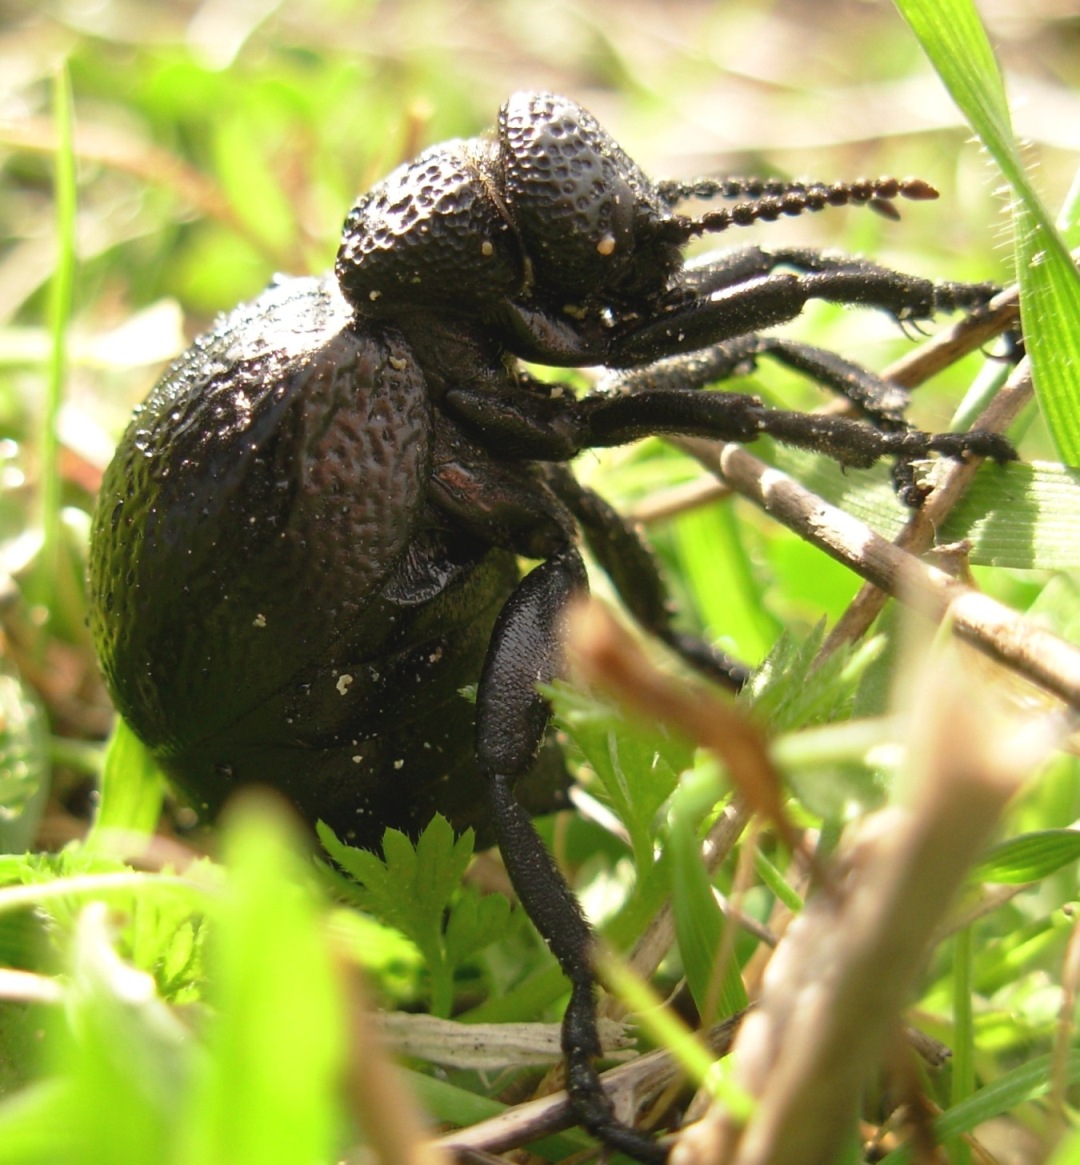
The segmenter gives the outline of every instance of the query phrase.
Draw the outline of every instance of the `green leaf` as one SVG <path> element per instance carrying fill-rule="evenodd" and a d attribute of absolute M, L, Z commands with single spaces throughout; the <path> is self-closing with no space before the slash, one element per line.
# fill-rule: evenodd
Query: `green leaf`
<path fill-rule="evenodd" d="M 425 952 L 441 945 L 442 919 L 471 856 L 472 838 L 471 831 L 456 840 L 452 829 L 444 817 L 436 815 L 415 844 L 403 833 L 395 829 L 386 830 L 383 841 L 384 857 L 343 844 L 322 822 L 318 827 L 320 839 L 333 860 L 355 880 L 350 897 L 358 906 L 401 930 Z"/>
<path fill-rule="evenodd" d="M 134 870 L 111 856 L 75 844 L 56 854 L 29 854 L 0 858 L 0 951 L 10 942 L 18 943 L 18 928 L 23 912 L 31 908 L 43 919 L 61 947 L 88 901 L 104 900 L 122 922 L 117 934 L 117 951 L 139 969 L 154 975 L 160 994 L 172 1002 L 186 1002 L 196 997 L 202 975 L 201 956 L 204 934 L 204 911 L 216 869 L 206 859 L 191 864 L 182 878 L 167 872 L 152 874 Z"/>
<path fill-rule="evenodd" d="M 432 978 L 432 1009 L 437 1015 L 448 1016 L 452 1006 L 454 973 L 458 964 L 498 937 L 507 913 L 497 905 L 481 906 L 476 900 L 478 891 L 461 892 L 461 880 L 472 854 L 473 836 L 471 829 L 457 838 L 445 818 L 437 814 L 414 845 L 404 833 L 388 828 L 383 839 L 384 858 L 343 844 L 322 822 L 318 827 L 319 837 L 331 858 L 354 880 L 338 884 L 354 904 L 397 929 L 416 944 L 424 958 Z"/>
<path fill-rule="evenodd" d="M 818 664 L 817 657 L 825 635 L 825 625 L 822 621 L 803 639 L 789 633 L 781 636 L 767 658 L 754 674 L 746 691 L 739 697 L 752 708 L 759 722 L 768 724 L 770 735 L 774 736 L 807 726 L 843 718 L 850 706 L 857 686 L 864 671 L 880 655 L 881 641 L 873 641 L 833 653 L 822 663 Z"/>
<path fill-rule="evenodd" d="M 496 941 L 505 934 L 510 911 L 510 901 L 500 894 L 481 894 L 476 888 L 468 887 L 454 904 L 446 922 L 444 940 L 448 959 L 453 966 L 461 965 L 487 946 Z"/>
<path fill-rule="evenodd" d="M 1017 1107 L 1026 1101 L 1044 1095 L 1050 1088 L 1052 1067 L 1050 1055 L 1040 1055 L 1005 1073 L 935 1119 L 932 1129 L 935 1140 L 939 1143 L 973 1130 L 980 1125 Z M 1064 1082 L 1073 1087 L 1080 1080 L 1080 1050 L 1070 1049 L 1064 1064 Z M 903 1165 L 912 1160 L 913 1152 L 911 1144 L 905 1144 L 880 1159 L 879 1165 Z"/>
<path fill-rule="evenodd" d="M 1012 884 L 1023 884 L 1038 881 L 1054 873 L 1080 858 L 1080 831 L 1071 829 L 1052 829 L 1029 833 L 1010 839 L 995 846 L 972 872 L 971 878 L 977 882 Z"/>
<path fill-rule="evenodd" d="M 615 710 L 564 684 L 555 684 L 550 690 L 557 723 L 573 740 L 600 781 L 608 803 L 628 831 L 640 877 L 652 866 L 657 812 L 676 788 L 679 774 L 692 764 L 693 750 L 684 740 L 665 731 L 660 725 L 639 718 L 632 723 Z"/>
<path fill-rule="evenodd" d="M 323 908 L 313 893 L 311 875 L 298 838 L 274 804 L 250 800 L 231 818 L 225 840 L 228 885 L 217 915 L 212 953 L 214 1018 L 207 1037 L 209 1055 L 198 1063 L 180 1145 L 173 1159 L 182 1165 L 298 1165 L 340 1159 L 343 1115 L 341 1098 L 347 1025 L 342 981 L 333 960 Z"/>
<path fill-rule="evenodd" d="M 1002 473 L 992 466 L 990 471 L 977 474 L 969 490 L 945 522 L 938 537 L 945 544 L 966 538 L 972 544 L 970 559 L 973 564 L 1043 570 L 1067 570 L 1080 567 L 1080 524 L 1075 519 L 1080 510 L 1080 469 L 1048 462 L 1012 463 Z"/>
<path fill-rule="evenodd" d="M 154 990 L 153 980 L 120 958 L 107 907 L 93 902 L 79 914 L 66 980 L 64 1015 L 67 1025 L 46 1024 L 54 1076 L 6 1101 L 0 1109 L 0 1161 L 6 1165 L 33 1165 L 37 1162 L 62 1161 L 69 1165 L 144 1165 L 149 1161 L 167 1162 L 184 1116 L 183 1100 L 198 1051 L 189 1031 Z"/>
<path fill-rule="evenodd" d="M 1052 219 L 1037 196 L 1021 160 L 1012 128 L 1005 87 L 986 33 L 971 0 L 895 0 L 952 97 L 998 165 L 1015 193 L 1014 218 L 1017 275 L 1021 290 L 1021 315 L 1026 347 L 1031 360 L 1036 395 L 1062 461 L 1080 465 L 1080 276 Z"/>
<path fill-rule="evenodd" d="M 1039 570 L 1065 570 L 1080 567 L 1080 525 L 1075 518 L 1080 509 L 1080 469 L 1052 462 L 1037 461 L 983 466 L 938 533 L 938 542 L 946 543 L 964 540 L 970 543 L 969 561 L 973 564 Z M 809 488 L 890 540 L 898 536 L 912 513 L 896 498 L 886 467 L 850 474 L 831 462 L 800 451 L 777 449 L 774 459 L 779 466 Z"/>

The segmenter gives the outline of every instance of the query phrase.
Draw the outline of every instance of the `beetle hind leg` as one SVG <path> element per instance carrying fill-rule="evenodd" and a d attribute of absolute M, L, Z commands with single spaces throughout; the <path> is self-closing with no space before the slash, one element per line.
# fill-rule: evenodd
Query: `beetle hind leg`
<path fill-rule="evenodd" d="M 588 590 L 584 566 L 576 550 L 569 546 L 528 573 L 507 601 L 495 625 L 477 693 L 477 757 L 488 780 L 492 815 L 500 851 L 518 897 L 571 983 L 571 996 L 564 1016 L 562 1040 L 567 1067 L 567 1087 L 573 1106 L 584 1127 L 602 1142 L 650 1165 L 666 1160 L 666 1150 L 616 1117 L 613 1105 L 601 1086 L 594 1062 L 601 1052 L 594 1001 L 595 977 L 592 966 L 593 933 L 578 904 L 514 792 L 514 783 L 534 764 L 550 719 L 550 707 L 537 690 L 537 684 L 549 682 L 561 672 L 561 648 L 566 610 L 572 599 Z"/>

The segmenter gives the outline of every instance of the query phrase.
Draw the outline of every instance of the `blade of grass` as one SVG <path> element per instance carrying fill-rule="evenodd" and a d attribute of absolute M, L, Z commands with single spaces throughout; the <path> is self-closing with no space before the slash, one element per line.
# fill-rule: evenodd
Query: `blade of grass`
<path fill-rule="evenodd" d="M 1051 1056 L 1039 1055 L 1003 1074 L 991 1083 L 982 1087 L 962 1102 L 951 1107 L 934 1121 L 934 1134 L 940 1142 L 972 1130 L 981 1124 L 1013 1109 L 1026 1101 L 1045 1095 L 1050 1087 Z M 879 1165 L 905 1165 L 913 1159 L 912 1145 L 904 1144 L 880 1160 Z M 1071 1087 L 1080 1082 L 1080 1050 L 1075 1049 L 1070 1052 L 1066 1068 L 1067 1082 Z"/>
<path fill-rule="evenodd" d="M 971 927 L 965 927 L 956 935 L 953 945 L 954 956 L 953 977 L 953 1020 L 954 1026 L 951 1101 L 953 1107 L 969 1098 L 975 1092 L 974 1037 L 974 1019 L 972 1006 L 974 943 Z M 972 1158 L 970 1145 L 959 1137 L 950 1147 L 950 1155 L 953 1165 L 970 1165 Z"/>
<path fill-rule="evenodd" d="M 666 1048 L 673 1054 L 687 1074 L 699 1087 L 703 1087 L 737 1119 L 745 1123 L 753 1115 L 754 1100 L 722 1070 L 717 1070 L 720 1064 L 671 1010 L 663 1007 L 648 985 L 615 958 L 601 954 L 599 960 L 603 976 L 636 1017 L 638 1023 L 651 1034 L 658 1044 Z"/>
<path fill-rule="evenodd" d="M 93 850 L 108 850 L 110 832 L 149 837 L 158 824 L 166 789 L 164 777 L 146 746 L 138 739 L 124 720 L 118 717 L 105 755 L 97 812 L 86 840 L 87 847 Z"/>
<path fill-rule="evenodd" d="M 1059 454 L 1068 464 L 1080 464 L 1080 398 L 1076 371 L 1080 366 L 1080 278 L 1064 242 L 1029 180 L 1015 141 L 1003 80 L 984 28 L 971 0 L 895 0 L 897 7 L 914 32 L 946 88 L 1003 173 L 1015 195 L 1014 218 L 1017 275 L 1021 288 L 1021 313 L 1026 346 L 1031 359 L 1036 394 Z"/>
<path fill-rule="evenodd" d="M 56 75 L 53 93 L 53 110 L 57 139 L 54 188 L 57 255 L 49 296 L 49 327 L 51 346 L 45 406 L 41 420 L 40 458 L 42 546 L 33 581 L 34 599 L 47 611 L 51 611 L 60 554 L 60 487 L 58 420 L 67 372 L 67 337 L 72 308 L 75 264 L 76 172 L 73 136 L 74 113 L 71 86 L 66 65 L 62 65 Z"/>

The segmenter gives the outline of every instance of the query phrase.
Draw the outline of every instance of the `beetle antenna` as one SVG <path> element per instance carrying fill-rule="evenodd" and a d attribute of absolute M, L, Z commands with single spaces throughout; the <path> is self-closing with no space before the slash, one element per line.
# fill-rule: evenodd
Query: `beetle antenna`
<path fill-rule="evenodd" d="M 920 201 L 936 199 L 939 192 L 926 181 L 916 178 L 897 179 L 888 176 L 877 179 L 860 179 L 850 183 L 825 183 L 753 178 L 697 179 L 688 182 L 664 181 L 657 185 L 661 199 L 670 206 L 689 198 L 748 199 L 729 209 L 717 209 L 696 217 L 677 215 L 671 222 L 670 233 L 675 241 L 684 242 L 703 233 L 722 231 L 731 226 L 744 226 L 759 221 L 774 221 L 782 216 L 792 216 L 838 206 L 864 205 L 893 220 L 900 218 L 892 201 L 899 197 Z"/>

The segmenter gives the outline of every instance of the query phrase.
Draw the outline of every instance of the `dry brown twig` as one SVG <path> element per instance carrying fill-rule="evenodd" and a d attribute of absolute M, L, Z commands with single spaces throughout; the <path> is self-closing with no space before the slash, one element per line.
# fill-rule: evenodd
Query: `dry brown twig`
<path fill-rule="evenodd" d="M 949 620 L 955 633 L 993 658 L 1063 700 L 1073 709 L 1080 709 L 1080 649 L 999 602 L 893 544 L 850 515 L 824 501 L 786 475 L 761 462 L 739 446 L 725 445 L 719 452 L 719 465 L 726 479 L 742 494 L 752 500 L 776 519 L 878 587 L 934 621 Z"/>
<path fill-rule="evenodd" d="M 744 1024 L 735 1044 L 734 1080 L 758 1101 L 752 1121 L 742 1129 L 721 1111 L 687 1132 L 673 1150 L 672 1165 L 717 1161 L 738 1165 L 821 1165 L 836 1159 L 855 1121 L 858 1096 L 888 1051 L 915 980 L 953 896 L 1019 784 L 1056 744 L 1058 718 L 1007 714 L 990 685 L 973 684 L 952 652 L 939 651 L 919 673 L 919 690 L 909 716 L 919 730 L 910 737 L 908 773 L 913 785 L 907 804 L 867 818 L 848 838 L 828 884 L 812 897 L 780 943 L 766 973 L 762 996 Z"/>
<path fill-rule="evenodd" d="M 494 1118 L 442 1136 L 437 1143 L 441 1148 L 454 1152 L 465 1151 L 500 1153 L 574 1126 L 577 1122 L 565 1092 L 559 1092 L 514 1107 Z M 661 1050 L 652 1052 L 601 1074 L 605 1089 L 618 1106 L 620 1097 L 647 1098 L 660 1094 L 681 1076 L 681 1068 L 670 1053 Z M 726 1020 L 702 1035 L 713 1055 L 719 1058 L 728 1052 L 743 1017 L 739 1015 Z"/>
<path fill-rule="evenodd" d="M 864 633 L 888 597 L 896 597 L 937 622 L 949 617 L 957 634 L 1000 662 L 1080 711 L 1080 650 L 970 586 L 917 558 L 932 546 L 935 533 L 979 467 L 977 458 L 948 466 L 922 508 L 913 515 L 895 544 L 761 461 L 739 445 L 688 439 L 675 442 L 719 478 L 722 486 L 748 498 L 802 538 L 816 545 L 868 581 L 824 644 L 821 658 Z M 956 323 L 883 372 L 885 378 L 911 388 L 1016 324 L 1018 317 L 1018 291 L 1014 285 L 996 296 L 985 313 Z M 1004 431 L 1031 398 L 1030 369 L 1023 360 L 977 422 L 978 427 Z M 709 492 L 699 486 L 699 500 Z"/>

